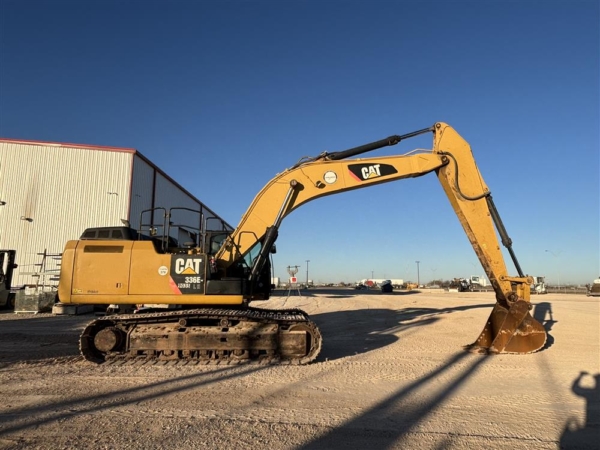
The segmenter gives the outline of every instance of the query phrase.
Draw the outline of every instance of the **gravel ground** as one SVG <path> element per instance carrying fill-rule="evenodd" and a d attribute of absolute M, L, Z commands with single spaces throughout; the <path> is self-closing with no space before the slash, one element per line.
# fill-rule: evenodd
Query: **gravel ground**
<path fill-rule="evenodd" d="M 95 365 L 82 360 L 78 354 L 78 335 L 93 315 L 64 316 L 0 313 L 0 448 L 31 449 L 199 449 L 453 449 L 463 448 L 516 449 L 597 448 L 600 434 L 600 298 L 555 294 L 533 297 L 533 314 L 550 331 L 546 348 L 534 354 L 482 356 L 464 352 L 461 347 L 476 340 L 494 304 L 493 293 L 392 293 L 346 290 L 303 290 L 304 296 L 278 297 L 254 305 L 272 308 L 299 307 L 308 312 L 321 329 L 325 345 L 316 362 L 306 366 L 246 366 L 231 367 L 178 365 L 126 366 Z"/>

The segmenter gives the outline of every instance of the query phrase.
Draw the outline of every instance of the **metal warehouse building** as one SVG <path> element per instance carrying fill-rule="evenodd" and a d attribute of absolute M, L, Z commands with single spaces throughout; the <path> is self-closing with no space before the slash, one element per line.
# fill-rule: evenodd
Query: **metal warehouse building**
<path fill-rule="evenodd" d="M 4 139 L 0 139 L 0 250 L 15 250 L 18 267 L 13 274 L 12 287 L 19 287 L 29 285 L 56 284 L 61 253 L 65 243 L 72 239 L 78 239 L 87 227 L 120 226 L 128 223 L 135 229 L 152 222 L 164 222 L 164 210 L 147 211 L 141 220 L 141 212 L 160 207 L 165 208 L 182 207 L 197 211 L 179 210 L 178 223 L 203 228 L 203 224 L 214 230 L 233 229 L 227 223 L 135 149 Z M 170 235 L 183 240 L 188 232 L 185 227 L 174 227 Z"/>

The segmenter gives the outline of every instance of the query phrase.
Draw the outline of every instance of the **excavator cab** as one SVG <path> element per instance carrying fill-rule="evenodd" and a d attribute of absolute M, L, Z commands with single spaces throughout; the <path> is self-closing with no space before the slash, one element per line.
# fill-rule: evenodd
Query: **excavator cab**
<path fill-rule="evenodd" d="M 123 226 L 115 227 L 101 227 L 86 229 L 78 241 L 70 241 L 63 253 L 63 266 L 74 268 L 69 276 L 63 272 L 59 286 L 59 298 L 62 303 L 115 304 L 152 304 L 183 305 L 188 308 L 192 305 L 246 304 L 248 300 L 268 299 L 270 294 L 271 265 L 268 259 L 262 261 L 258 276 L 250 277 L 262 248 L 262 241 L 258 241 L 245 255 L 236 255 L 237 261 L 225 270 L 219 270 L 215 261 L 216 252 L 231 240 L 230 231 L 226 229 L 207 230 L 209 220 L 195 227 L 176 218 L 175 211 L 184 211 L 189 218 L 194 214 L 202 217 L 202 212 L 186 208 L 154 208 L 142 212 L 138 229 Z M 159 220 L 143 220 L 148 216 Z"/>

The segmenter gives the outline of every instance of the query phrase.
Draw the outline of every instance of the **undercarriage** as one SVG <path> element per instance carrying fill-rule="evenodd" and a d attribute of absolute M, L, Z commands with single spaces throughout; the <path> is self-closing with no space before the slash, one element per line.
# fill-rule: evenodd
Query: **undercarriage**
<path fill-rule="evenodd" d="M 187 361 L 208 364 L 237 364 L 241 363 L 284 364 L 309 364 L 319 355 L 322 341 L 321 335 L 315 323 L 311 321 L 306 313 L 300 310 L 272 310 L 255 308 L 237 309 L 211 308 L 196 309 L 151 313 L 105 316 L 92 321 L 84 330 L 80 339 L 80 350 L 85 359 L 97 363 L 121 361 Z"/>

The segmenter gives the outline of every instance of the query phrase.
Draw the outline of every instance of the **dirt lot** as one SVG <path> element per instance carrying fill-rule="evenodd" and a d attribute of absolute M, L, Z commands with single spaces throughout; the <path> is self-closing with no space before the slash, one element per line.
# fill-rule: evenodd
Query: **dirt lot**
<path fill-rule="evenodd" d="M 533 297 L 534 314 L 550 332 L 546 348 L 534 354 L 483 356 L 464 352 L 461 347 L 476 340 L 494 304 L 493 293 L 382 293 L 350 290 L 307 291 L 303 297 L 276 297 L 258 307 L 301 307 L 313 317 L 324 337 L 324 347 L 316 363 L 305 366 L 245 366 L 233 367 L 177 365 L 111 366 L 90 364 L 78 357 L 78 334 L 93 315 L 71 316 L 0 314 L 0 448 L 225 449 L 436 449 L 461 448 L 525 449 L 596 448 L 600 430 L 600 299 L 576 295 L 555 294 Z"/>

